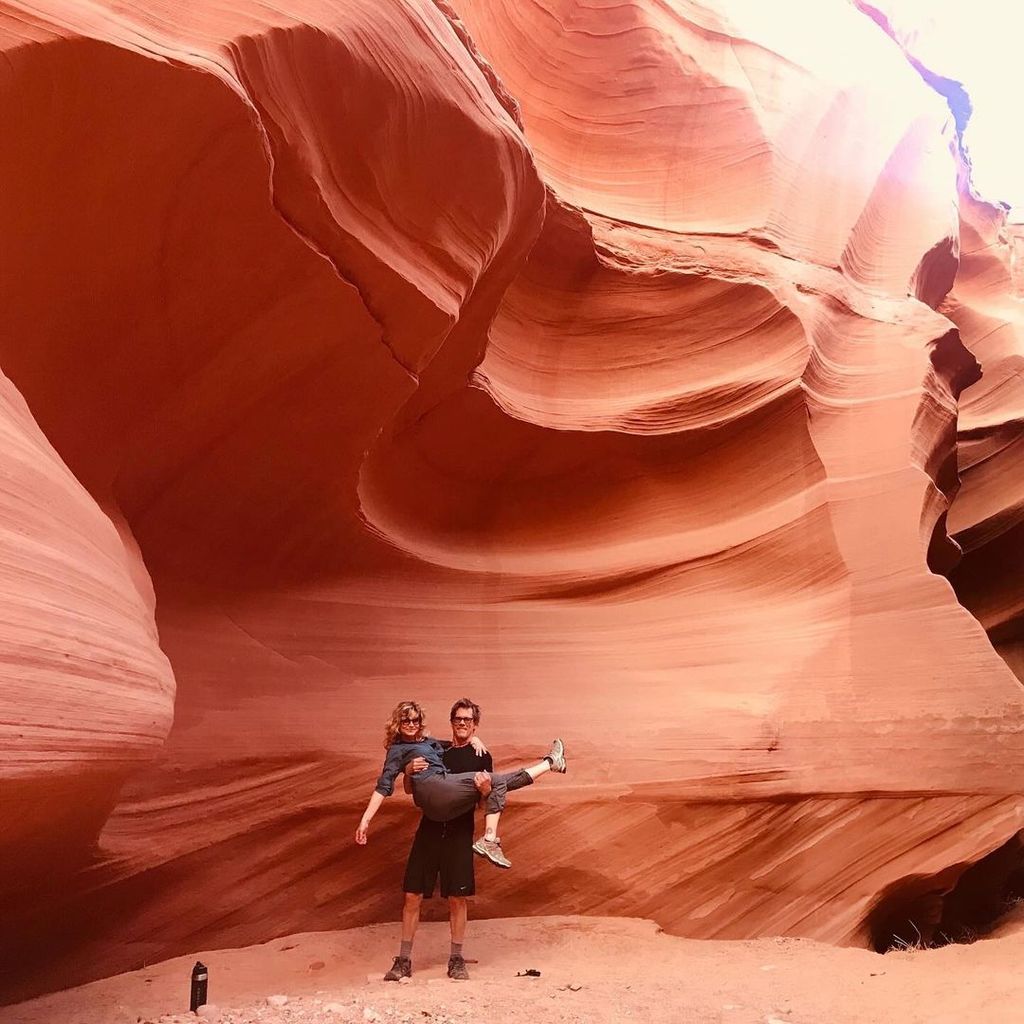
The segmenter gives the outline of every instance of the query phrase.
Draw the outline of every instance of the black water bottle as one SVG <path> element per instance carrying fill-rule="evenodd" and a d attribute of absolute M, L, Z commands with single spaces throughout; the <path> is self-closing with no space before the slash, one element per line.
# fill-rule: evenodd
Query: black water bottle
<path fill-rule="evenodd" d="M 190 1010 L 195 1013 L 199 1007 L 207 1004 L 208 978 L 208 970 L 206 966 L 197 961 L 192 971 L 191 977 Z"/>

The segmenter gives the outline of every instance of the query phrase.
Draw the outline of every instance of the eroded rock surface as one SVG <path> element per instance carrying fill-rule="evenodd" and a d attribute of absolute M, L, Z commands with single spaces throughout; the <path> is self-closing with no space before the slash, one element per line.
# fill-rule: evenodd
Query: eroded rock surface
<path fill-rule="evenodd" d="M 0 3 L 7 141 L 0 159 L 0 225 L 5 236 L 0 364 L 31 410 L 18 421 L 78 509 L 71 525 L 49 508 L 37 519 L 44 534 L 93 533 L 120 604 L 100 623 L 126 650 L 123 673 L 75 668 L 68 691 L 119 704 L 91 749 L 58 727 L 53 760 L 78 750 L 69 779 L 109 770 L 105 745 L 119 746 L 118 776 L 75 841 L 88 869 L 11 894 L 6 953 L 20 964 L 7 998 L 194 950 L 393 918 L 414 814 L 396 798 L 361 851 L 350 838 L 380 765 L 380 725 L 397 698 L 424 700 L 440 735 L 450 700 L 467 692 L 484 705 L 483 732 L 504 765 L 536 754 L 555 732 L 566 736 L 573 772 L 517 798 L 505 826 L 516 869 L 482 879 L 477 913 L 590 912 L 647 916 L 688 937 L 795 935 L 866 944 L 878 900 L 951 888 L 962 871 L 1021 829 L 1021 687 L 944 577 L 958 554 L 945 533 L 982 532 L 1009 504 L 957 497 L 957 438 L 985 434 L 986 378 L 957 406 L 994 355 L 956 332 L 979 300 L 964 276 L 972 228 L 950 109 L 871 19 L 843 2 L 809 5 L 798 25 L 755 3 L 371 0 L 72 6 Z M 86 612 L 101 590 L 94 577 L 58 589 L 69 614 Z M 56 836 L 74 789 L 40 791 Z M 101 830 L 129 759 L 136 768 Z M 21 706 L 38 698 L 24 685 L 5 689 Z M 143 562 L 156 594 L 157 649 Z"/>
<path fill-rule="evenodd" d="M 954 286 L 941 308 L 959 329 L 964 342 L 986 369 L 983 377 L 963 394 L 958 417 L 958 464 L 962 483 L 949 517 L 949 528 L 965 554 L 950 577 L 962 602 L 980 619 L 999 652 L 1018 676 L 1024 680 L 1024 593 L 1020 585 L 1024 534 L 1024 472 L 1021 455 L 1024 450 L 1024 383 L 1020 377 L 1024 361 L 1024 285 L 1018 265 L 1024 249 L 1024 226 L 1008 222 L 1006 209 L 971 194 L 965 180 L 961 214 L 964 251 Z"/>

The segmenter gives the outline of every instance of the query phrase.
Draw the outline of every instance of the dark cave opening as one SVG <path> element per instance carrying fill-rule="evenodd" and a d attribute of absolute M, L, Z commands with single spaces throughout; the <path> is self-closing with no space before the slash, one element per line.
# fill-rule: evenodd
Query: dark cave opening
<path fill-rule="evenodd" d="M 895 884 L 880 896 L 867 919 L 871 947 L 879 954 L 899 949 L 935 947 L 956 943 L 968 943 L 989 933 L 1011 909 L 1024 900 L 1024 834 L 1022 830 L 1005 843 L 965 869 L 959 863 L 935 875 L 908 877 Z"/>

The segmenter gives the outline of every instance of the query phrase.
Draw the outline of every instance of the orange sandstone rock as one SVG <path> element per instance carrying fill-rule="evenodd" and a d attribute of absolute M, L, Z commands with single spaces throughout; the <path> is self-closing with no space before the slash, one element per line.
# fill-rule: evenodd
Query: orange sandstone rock
<path fill-rule="evenodd" d="M 2 0 L 0 22 L 10 123 L 0 166 L 0 210 L 10 270 L 0 280 L 10 334 L 0 361 L 58 455 L 45 455 L 82 507 L 81 525 L 103 533 L 130 599 L 152 576 L 161 641 L 178 683 L 173 729 L 151 765 L 133 774 L 101 830 L 98 811 L 81 836 L 98 840 L 95 862 L 65 884 L 22 889 L 10 904 L 3 953 L 20 967 L 6 998 L 193 950 L 393 918 L 414 814 L 394 799 L 360 850 L 350 838 L 380 765 L 380 724 L 397 698 L 424 700 L 439 735 L 450 700 L 466 692 L 484 704 L 483 733 L 504 765 L 535 754 L 556 731 L 568 741 L 573 773 L 518 795 L 504 827 L 516 870 L 482 878 L 477 913 L 590 912 L 651 916 L 680 935 L 732 937 L 785 934 L 867 944 L 894 908 L 911 914 L 1021 828 L 1021 688 L 937 568 L 956 554 L 945 533 L 955 479 L 958 398 L 979 367 L 939 305 L 952 283 L 960 243 L 955 136 L 949 110 L 872 21 L 847 4 L 815 4 L 805 24 L 785 23 L 758 4 L 475 0 L 73 5 Z M 140 631 L 132 666 L 151 665 L 131 700 L 168 709 L 170 676 L 142 611 L 111 626 L 120 642 Z M 162 731 L 148 725 L 138 751 L 155 755 Z M 96 505 L 121 526 L 121 546 Z"/>
<path fill-rule="evenodd" d="M 67 875 L 89 859 L 91 843 L 112 809 L 123 781 L 158 751 L 171 725 L 175 679 L 158 643 L 153 616 L 153 593 L 129 534 L 120 532 L 63 464 L 35 424 L 23 400 L 6 378 L 0 378 L 0 433 L 3 453 L 0 495 L 0 558 L 4 580 L 0 634 L 4 680 L 0 692 L 0 786 L 4 823 L 0 835 L 0 890 L 6 894 L 63 884 Z"/>
<path fill-rule="evenodd" d="M 965 175 L 961 205 L 963 251 L 955 283 L 941 309 L 958 326 L 962 338 L 985 369 L 982 378 L 964 393 L 958 416 L 958 450 L 961 487 L 949 515 L 949 528 L 965 554 L 950 577 L 962 602 L 979 618 L 1002 656 L 1020 678 L 1024 678 L 1021 631 L 1024 596 L 1020 584 L 1022 530 L 1024 526 L 1024 481 L 1020 458 L 1024 436 L 1024 391 L 1019 374 L 1024 363 L 1024 307 L 1017 263 L 1024 241 L 1024 228 L 1009 222 L 1004 208 L 986 203 L 971 193 Z"/>

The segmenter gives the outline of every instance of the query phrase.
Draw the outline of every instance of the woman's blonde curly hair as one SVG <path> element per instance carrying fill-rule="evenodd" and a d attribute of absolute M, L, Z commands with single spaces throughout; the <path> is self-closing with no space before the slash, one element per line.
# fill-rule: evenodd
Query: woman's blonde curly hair
<path fill-rule="evenodd" d="M 417 739 L 421 739 L 424 735 L 425 723 L 425 714 L 420 705 L 413 701 L 402 701 L 397 704 L 391 714 L 389 721 L 385 724 L 384 747 L 389 748 L 400 734 L 400 721 L 412 711 L 419 716 L 420 720 Z"/>

